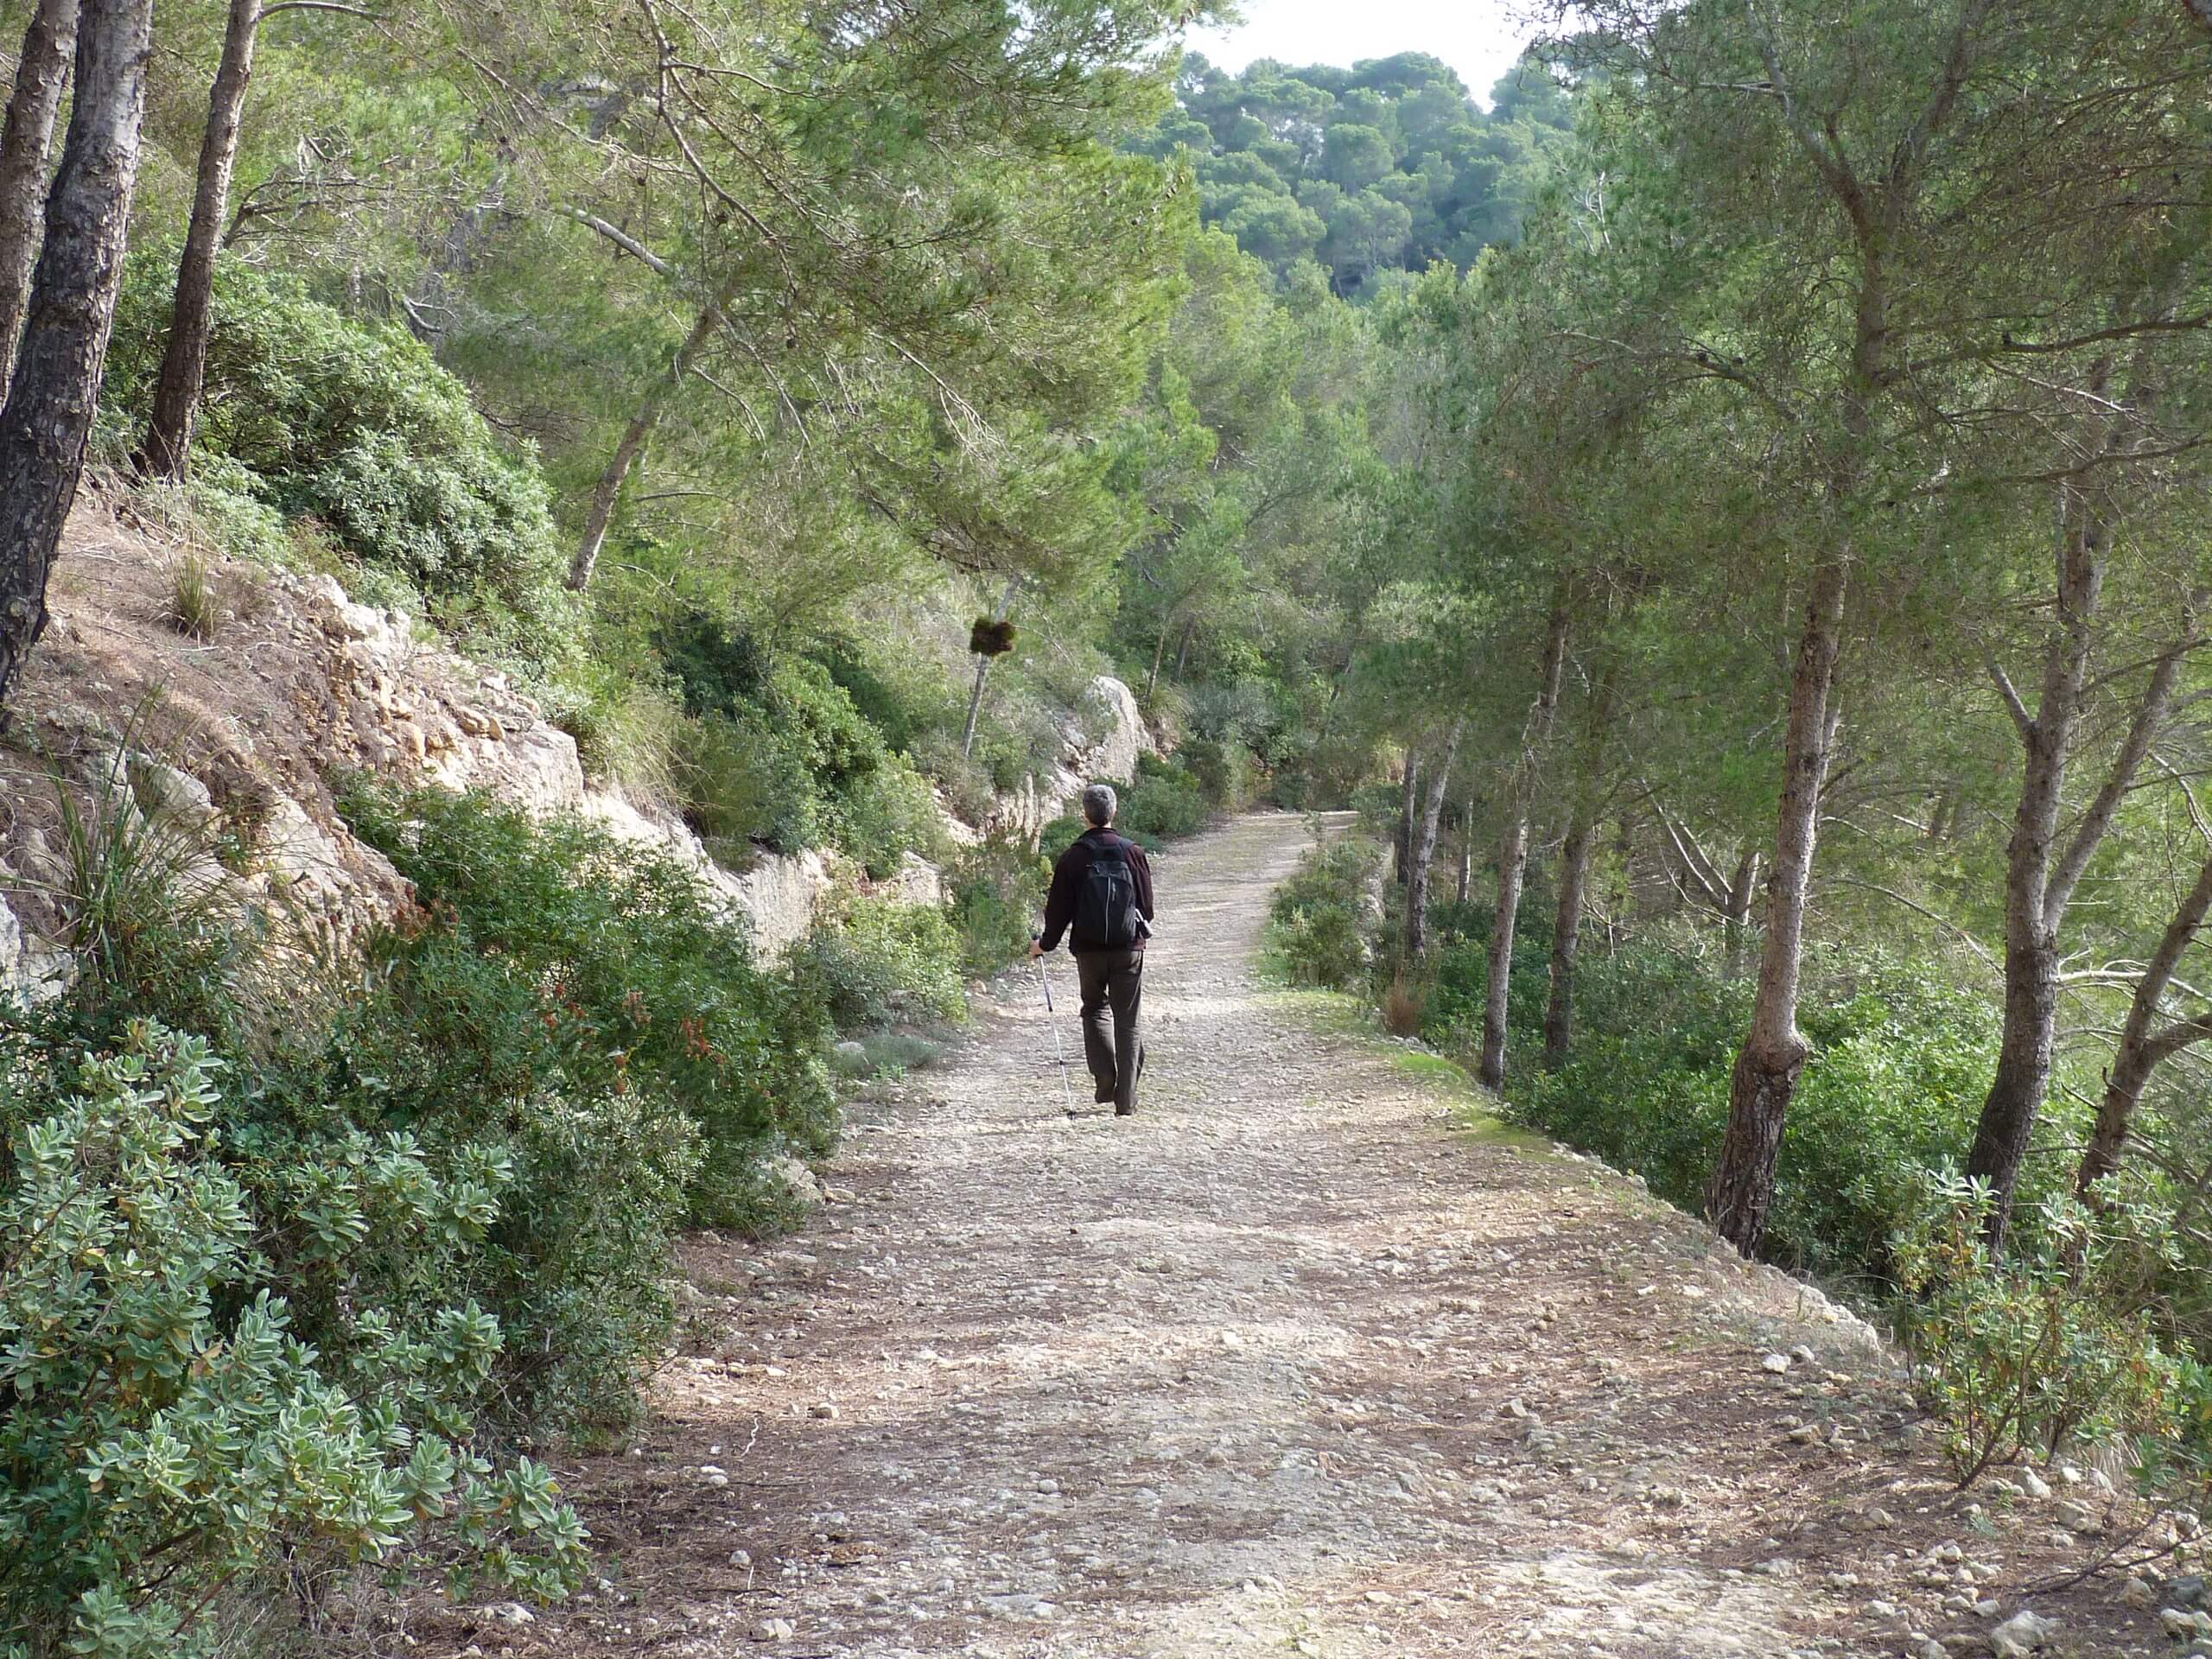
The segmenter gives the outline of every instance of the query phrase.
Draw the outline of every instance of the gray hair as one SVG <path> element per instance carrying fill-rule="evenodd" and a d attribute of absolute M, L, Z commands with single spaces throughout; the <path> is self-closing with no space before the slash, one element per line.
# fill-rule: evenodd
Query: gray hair
<path fill-rule="evenodd" d="M 1105 827 L 1110 824 L 1117 810 L 1117 795 L 1110 785 L 1102 783 L 1093 783 L 1085 788 L 1081 798 L 1082 811 L 1087 822 L 1096 827 Z"/>

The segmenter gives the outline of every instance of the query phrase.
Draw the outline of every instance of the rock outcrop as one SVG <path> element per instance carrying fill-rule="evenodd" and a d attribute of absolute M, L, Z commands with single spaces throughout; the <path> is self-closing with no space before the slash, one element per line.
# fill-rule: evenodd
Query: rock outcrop
<path fill-rule="evenodd" d="M 404 615 L 354 601 L 334 576 L 276 572 L 218 558 L 213 574 L 228 613 L 212 643 L 188 641 L 163 623 L 173 546 L 118 520 L 91 496 L 73 516 L 49 598 L 55 620 L 29 668 L 0 758 L 14 793 L 0 801 L 0 995 L 46 995 L 64 981 L 68 957 L 48 944 L 59 916 L 50 896 L 63 885 L 57 782 L 83 799 L 102 795 L 137 819 L 219 829 L 245 854 L 234 871 L 206 861 L 205 880 L 236 890 L 239 902 L 280 907 L 323 948 L 340 949 L 363 928 L 399 919 L 414 894 L 387 861 L 350 835 L 335 810 L 327 780 L 351 770 L 488 792 L 540 813 L 579 812 L 617 836 L 690 863 L 772 953 L 804 935 L 826 897 L 842 885 L 922 906 L 943 902 L 939 871 L 915 855 L 879 882 L 810 853 L 762 855 L 742 873 L 724 869 L 674 815 L 592 785 L 572 737 L 505 677 L 421 636 Z M 985 827 L 946 821 L 955 843 L 973 842 L 980 827 L 1033 837 L 1096 778 L 1127 783 L 1151 741 L 1128 685 L 1101 675 L 1065 722 L 1059 762 L 999 803 Z"/>
<path fill-rule="evenodd" d="M 1156 752 L 1156 745 L 1144 723 L 1133 690 L 1118 678 L 1100 674 L 1089 683 L 1081 703 L 1062 728 L 1063 753 L 1048 773 L 1025 778 L 1020 788 L 999 798 L 988 827 L 1000 833 L 1027 838 L 1033 845 L 1045 824 L 1072 812 L 1084 788 L 1095 780 L 1122 785 L 1134 781 L 1140 754 Z"/>

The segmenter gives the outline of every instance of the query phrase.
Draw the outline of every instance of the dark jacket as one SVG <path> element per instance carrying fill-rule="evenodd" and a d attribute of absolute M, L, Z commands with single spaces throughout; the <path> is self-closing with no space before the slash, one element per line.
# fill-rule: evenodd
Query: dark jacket
<path fill-rule="evenodd" d="M 1090 828 L 1057 861 L 1045 909 L 1041 945 L 1047 952 L 1056 948 L 1072 921 L 1085 875 L 1094 858 L 1103 851 L 1115 851 L 1125 857 L 1131 869 L 1139 912 L 1147 924 L 1154 918 L 1154 891 L 1148 862 L 1141 847 L 1108 829 Z M 1145 941 L 1141 934 L 1135 948 L 1141 950 Z M 1071 944 L 1071 950 L 1095 948 Z"/>

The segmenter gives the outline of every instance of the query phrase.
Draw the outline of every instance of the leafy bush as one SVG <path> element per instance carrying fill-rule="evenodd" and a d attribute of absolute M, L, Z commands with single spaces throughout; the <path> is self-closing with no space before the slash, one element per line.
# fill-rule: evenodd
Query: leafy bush
<path fill-rule="evenodd" d="M 703 1137 L 702 1164 L 688 1182 L 689 1211 L 696 1219 L 730 1218 L 716 1184 L 725 1174 L 791 1147 L 825 1152 L 835 1140 L 835 1105 L 821 1054 L 826 1035 L 819 1016 L 785 977 L 756 964 L 743 923 L 721 912 L 693 872 L 671 856 L 620 841 L 580 820 L 540 820 L 482 798 L 428 791 L 400 795 L 353 789 L 344 804 L 356 833 L 386 854 L 449 929 L 390 942 L 390 954 L 403 960 L 416 948 L 469 949 L 538 999 L 526 1039 L 539 1052 L 519 1057 L 489 1036 L 467 1046 L 505 1071 L 524 1059 L 514 1084 L 530 1080 L 539 1054 L 556 1061 L 561 1073 L 649 1114 L 653 1100 L 696 1122 Z"/>
<path fill-rule="evenodd" d="M 1039 831 L 1039 844 L 1048 865 L 1086 831 L 1090 826 L 1080 816 L 1064 814 L 1046 823 Z"/>
<path fill-rule="evenodd" d="M 571 1588 L 584 1566 L 584 1532 L 542 1469 L 524 1459 L 500 1471 L 469 1445 L 469 1419 L 503 1344 L 499 1324 L 468 1300 L 450 1300 L 419 1326 L 364 1308 L 342 1352 L 312 1341 L 278 1290 L 289 1279 L 261 1251 L 274 1223 L 223 1164 L 216 1063 L 203 1043 L 141 1021 L 111 1055 L 69 1051 L 60 1065 L 22 1049 L 1 1080 L 0 1235 L 14 1241 L 0 1274 L 0 1638 L 111 1659 L 203 1651 L 197 1621 L 226 1585 L 256 1575 L 354 1560 L 396 1564 L 428 1545 L 472 1576 L 546 1597 Z M 432 1274 L 446 1254 L 469 1248 L 499 1222 L 506 1166 L 487 1157 L 453 1181 L 436 1177 L 410 1136 L 394 1135 L 363 1152 L 350 1185 L 374 1195 L 374 1217 L 343 1202 L 302 1207 L 280 1218 L 300 1237 L 302 1259 L 340 1255 L 388 1226 L 423 1246 Z M 328 1162 L 298 1172 L 337 1191 L 350 1181 Z"/>
<path fill-rule="evenodd" d="M 943 836 L 934 793 L 916 766 L 891 749 L 829 664 L 805 657 L 770 658 L 753 638 L 702 612 L 684 609 L 660 625 L 652 637 L 690 718 L 681 738 L 679 766 L 685 819 L 723 862 L 741 868 L 756 843 L 784 854 L 830 843 L 849 853 L 878 879 L 894 871 L 907 850 L 935 856 Z M 864 677 L 860 682 L 871 696 L 888 696 L 880 681 Z M 859 673 L 847 655 L 839 654 L 849 678 Z"/>
<path fill-rule="evenodd" d="M 2150 1465 L 2181 1463 L 2202 1470 L 2212 1455 L 2206 1372 L 2187 1351 L 2163 1348 L 2138 1274 L 2146 1258 L 2177 1266 L 2181 1252 L 2170 1216 L 2147 1206 L 2116 1205 L 2100 1217 L 2063 1195 L 2015 1214 L 2010 1254 L 1993 1260 L 1983 1230 L 1991 1202 L 1986 1188 L 1955 1179 L 1927 1178 L 1915 1185 L 1918 1201 L 1896 1241 L 1904 1338 L 1920 1395 L 1948 1423 L 1946 1451 L 1963 1486 L 1998 1461 L 2026 1452 L 2049 1456 L 2069 1443 L 2131 1446 Z"/>
<path fill-rule="evenodd" d="M 1250 801 L 1252 786 L 1252 759 L 1250 751 L 1240 743 L 1196 737 L 1184 743 L 1176 756 L 1210 805 L 1217 811 L 1232 812 L 1240 810 Z"/>
<path fill-rule="evenodd" d="M 908 850 L 933 860 L 943 855 L 944 834 L 934 792 L 913 765 L 901 755 L 886 754 L 862 786 L 849 788 L 832 804 L 836 844 L 861 864 L 872 878 L 883 879 L 897 870 Z"/>
<path fill-rule="evenodd" d="M 1423 1035 L 1443 1048 L 1466 1048 L 1477 1045 L 1485 1014 L 1488 989 L 1488 950 L 1494 911 L 1491 904 L 1471 902 L 1465 906 L 1443 902 L 1432 907 L 1432 933 L 1438 944 L 1433 963 L 1433 990 L 1424 1015 Z M 1536 893 L 1524 893 L 1516 929 L 1509 983 L 1509 1028 L 1539 1037 L 1548 994 L 1549 908 Z"/>
<path fill-rule="evenodd" d="M 790 854 L 819 843 L 823 833 L 823 803 L 799 755 L 760 716 L 743 709 L 738 714 L 711 713 L 688 723 L 683 730 L 680 755 L 685 820 L 721 863 L 740 869 L 753 862 L 754 844 Z"/>
<path fill-rule="evenodd" d="M 1309 849 L 1293 874 L 1276 889 L 1271 901 L 1272 939 L 1294 983 L 1342 990 L 1364 982 L 1371 959 L 1369 891 L 1380 869 L 1381 852 L 1364 840 L 1345 837 Z"/>
<path fill-rule="evenodd" d="M 772 663 L 767 652 L 753 635 L 702 609 L 686 606 L 659 620 L 652 632 L 652 645 L 665 671 L 677 683 L 685 712 L 696 717 L 714 714 L 729 715 L 744 707 L 760 705 L 769 694 Z"/>
<path fill-rule="evenodd" d="M 403 329 L 353 318 L 310 298 L 296 280 L 228 259 L 218 263 L 197 453 L 232 464 L 214 480 L 213 504 L 227 494 L 262 502 L 289 519 L 312 518 L 353 563 L 396 574 L 423 595 L 439 624 L 482 648 L 517 654 L 535 666 L 565 660 L 573 650 L 576 608 L 562 585 L 565 569 L 537 459 L 504 448 L 471 402 L 464 386 Z M 134 442 L 151 403 L 167 331 L 175 274 L 174 249 L 156 247 L 133 254 L 126 266 L 103 389 L 102 416 L 114 448 Z"/>
<path fill-rule="evenodd" d="M 908 1021 L 957 1021 L 965 1018 L 964 992 L 959 969 L 960 940 L 943 912 L 935 907 L 906 903 L 887 896 L 855 895 L 829 908 L 791 953 L 791 969 L 809 1000 L 824 1009 L 840 1031 L 860 1031 Z"/>
<path fill-rule="evenodd" d="M 996 837 L 960 853 L 946 873 L 949 919 L 959 938 L 962 971 L 980 978 L 997 971 L 1020 956 L 1041 913 L 1050 879 L 1051 863 L 1018 838 Z"/>
<path fill-rule="evenodd" d="M 1793 1100 L 1764 1251 L 1778 1262 L 1833 1277 L 1886 1283 L 1892 1272 L 1889 1249 L 1918 1177 L 1962 1160 L 1993 1058 L 1997 1020 L 1986 1003 L 1923 969 L 1879 955 L 1831 950 L 1811 957 L 1800 1019 L 1816 1047 Z M 1726 978 L 1707 957 L 1656 943 L 1602 956 L 1586 953 L 1577 976 L 1577 1043 L 1566 1065 L 1547 1075 L 1522 1066 L 1508 1083 L 1510 1116 L 1646 1177 L 1654 1190 L 1686 1209 L 1698 1210 L 1726 1123 L 1730 1071 L 1749 1015 L 1750 982 Z M 1548 974 L 1542 951 L 1516 945 L 1511 995 L 1513 1044 L 1524 1055 L 1538 1047 Z M 1479 1028 L 1480 957 L 1471 943 L 1461 1014 L 1449 1022 L 1456 1042 L 1470 1043 Z"/>
<path fill-rule="evenodd" d="M 1150 849 L 1164 841 L 1192 834 L 1204 828 L 1212 814 L 1208 797 L 1196 776 L 1173 760 L 1147 753 L 1139 755 L 1135 782 L 1121 793 L 1115 829 Z"/>

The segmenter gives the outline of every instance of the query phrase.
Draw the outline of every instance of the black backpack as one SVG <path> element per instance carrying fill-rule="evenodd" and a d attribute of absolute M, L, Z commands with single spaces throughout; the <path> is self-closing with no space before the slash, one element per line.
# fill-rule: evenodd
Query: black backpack
<path fill-rule="evenodd" d="M 1071 931 L 1071 947 L 1087 950 L 1129 950 L 1140 942 L 1141 926 L 1133 871 L 1128 857 L 1128 843 L 1119 839 L 1094 849 L 1078 891 Z"/>

